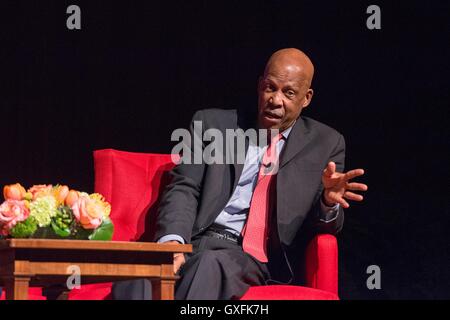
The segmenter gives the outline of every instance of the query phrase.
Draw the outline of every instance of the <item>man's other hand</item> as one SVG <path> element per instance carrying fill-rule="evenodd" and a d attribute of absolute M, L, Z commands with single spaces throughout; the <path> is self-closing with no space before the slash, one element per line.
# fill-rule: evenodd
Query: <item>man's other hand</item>
<path fill-rule="evenodd" d="M 174 253 L 174 273 L 176 274 L 180 268 L 185 262 L 185 258 L 183 253 Z M 180 244 L 180 242 L 176 241 L 166 241 L 168 242 L 164 242 L 164 244 Z"/>
<path fill-rule="evenodd" d="M 326 205 L 333 206 L 339 203 L 342 207 L 347 208 L 351 205 L 345 200 L 362 201 L 363 196 L 350 191 L 365 191 L 369 188 L 365 184 L 348 181 L 364 174 L 364 169 L 357 169 L 351 170 L 346 173 L 342 173 L 336 172 L 336 164 L 333 162 L 329 162 L 322 175 L 322 182 L 324 186 L 323 199 Z"/>

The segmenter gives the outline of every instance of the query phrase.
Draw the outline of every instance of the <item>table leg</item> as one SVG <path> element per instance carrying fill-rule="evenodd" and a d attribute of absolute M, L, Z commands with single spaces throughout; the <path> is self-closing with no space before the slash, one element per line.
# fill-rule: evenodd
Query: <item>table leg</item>
<path fill-rule="evenodd" d="M 153 300 L 174 300 L 175 280 L 173 280 L 160 279 L 152 282 L 152 290 Z"/>
<path fill-rule="evenodd" d="M 28 300 L 28 294 L 30 277 L 27 277 L 17 276 L 10 279 L 6 280 L 6 284 L 5 288 L 6 292 L 6 299 L 9 300 Z"/>

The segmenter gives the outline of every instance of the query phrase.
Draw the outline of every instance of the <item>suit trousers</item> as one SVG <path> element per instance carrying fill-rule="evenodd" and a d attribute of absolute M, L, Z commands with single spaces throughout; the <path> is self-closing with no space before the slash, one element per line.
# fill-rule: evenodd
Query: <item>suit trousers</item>
<path fill-rule="evenodd" d="M 177 283 L 175 296 L 177 300 L 224 300 L 237 299 L 244 295 L 247 290 L 250 286 L 264 285 L 266 280 L 269 278 L 269 273 L 265 264 L 261 263 L 243 251 L 241 246 L 233 242 L 204 235 L 193 239 L 192 243 L 194 248 L 193 254 L 187 255 L 186 262 L 179 271 L 181 277 Z"/>

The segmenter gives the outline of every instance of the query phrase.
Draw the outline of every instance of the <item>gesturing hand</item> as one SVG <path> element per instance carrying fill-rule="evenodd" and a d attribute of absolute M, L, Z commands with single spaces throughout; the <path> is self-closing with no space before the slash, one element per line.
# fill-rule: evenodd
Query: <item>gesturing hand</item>
<path fill-rule="evenodd" d="M 357 191 L 365 191 L 369 188 L 365 184 L 353 182 L 349 182 L 349 180 L 364 174 L 364 169 L 359 169 L 351 170 L 346 173 L 342 173 L 336 172 L 336 164 L 333 162 L 329 162 L 323 173 L 322 178 L 323 187 L 324 185 L 323 199 L 326 205 L 332 206 L 338 203 L 347 209 L 350 206 L 346 200 L 361 201 L 363 200 L 363 196 L 350 191 L 348 190 Z"/>

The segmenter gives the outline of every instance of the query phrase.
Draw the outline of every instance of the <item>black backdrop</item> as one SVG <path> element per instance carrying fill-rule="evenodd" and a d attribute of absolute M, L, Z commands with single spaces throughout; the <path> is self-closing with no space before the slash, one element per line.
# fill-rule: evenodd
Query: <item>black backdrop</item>
<path fill-rule="evenodd" d="M 449 104 L 448 90 L 449 52 L 449 1 L 359 2 L 335 1 L 226 1 L 34 1 L 1 2 L 1 117 L 0 126 L 1 146 L 0 186 L 18 181 L 27 186 L 38 183 L 62 183 L 88 191 L 93 191 L 93 170 L 92 151 L 101 148 L 113 148 L 130 151 L 168 153 L 171 149 L 170 135 L 175 128 L 186 127 L 195 110 L 207 107 L 235 108 L 240 107 L 256 108 L 256 82 L 270 53 L 282 47 L 298 47 L 305 51 L 315 63 L 314 100 L 304 114 L 330 125 L 345 134 L 347 146 L 347 168 L 364 167 L 367 173 L 363 179 L 370 187 L 363 204 L 355 204 L 347 212 L 344 230 L 340 237 L 340 296 L 345 299 L 450 298 L 448 215 L 448 161 L 443 161 L 448 152 L 447 111 Z M 366 9 L 371 3 L 381 6 L 382 29 L 371 31 L 366 28 Z M 66 28 L 66 9 L 72 3 L 81 7 L 82 30 L 70 31 Z M 368 290 L 366 268 L 373 263 L 381 268 L 381 290 Z"/>

